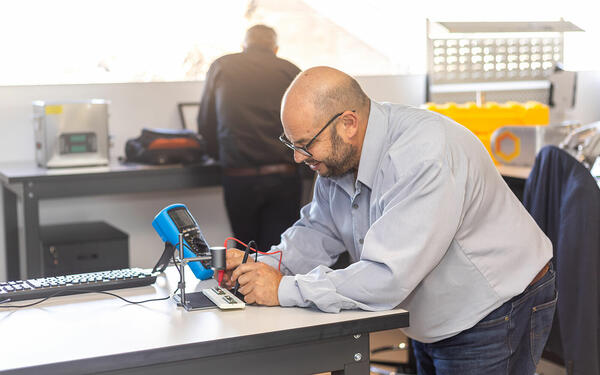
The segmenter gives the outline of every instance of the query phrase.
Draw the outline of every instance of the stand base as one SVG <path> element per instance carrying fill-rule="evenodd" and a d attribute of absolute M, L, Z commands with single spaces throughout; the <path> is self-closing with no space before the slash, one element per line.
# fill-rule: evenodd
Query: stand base
<path fill-rule="evenodd" d="M 181 294 L 176 294 L 171 298 L 176 302 L 178 306 L 183 306 L 187 311 L 204 309 L 213 308 L 217 307 L 212 301 L 201 292 L 197 292 L 193 293 L 185 293 L 185 299 L 184 303 L 181 303 Z"/>

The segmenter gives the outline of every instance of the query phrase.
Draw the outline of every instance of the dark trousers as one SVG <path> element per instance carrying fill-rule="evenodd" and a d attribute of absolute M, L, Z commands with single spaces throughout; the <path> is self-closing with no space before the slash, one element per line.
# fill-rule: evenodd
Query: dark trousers
<path fill-rule="evenodd" d="M 273 174 L 258 176 L 223 176 L 223 181 L 225 204 L 234 235 L 238 239 L 246 243 L 251 240 L 256 241 L 259 251 L 268 252 L 271 246 L 279 244 L 281 234 L 299 218 L 299 214 L 302 188 L 300 175 L 295 174 Z"/>
<path fill-rule="evenodd" d="M 550 269 L 540 280 L 526 288 L 524 292 L 508 301 L 489 314 L 473 327 L 445 340 L 427 344 L 412 340 L 417 364 L 418 375 L 533 375 L 547 339 L 551 328 L 557 300 L 554 269 Z"/>

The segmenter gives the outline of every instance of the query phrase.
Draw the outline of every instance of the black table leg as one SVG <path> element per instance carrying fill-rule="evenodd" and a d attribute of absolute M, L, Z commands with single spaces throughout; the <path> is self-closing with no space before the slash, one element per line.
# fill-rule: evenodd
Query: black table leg
<path fill-rule="evenodd" d="M 20 248 L 20 257 L 21 261 L 20 268 L 22 278 L 35 278 L 44 276 L 44 270 L 42 262 L 42 256 L 39 235 L 39 202 L 36 191 L 34 189 L 34 183 L 30 182 L 24 185 L 23 202 L 23 223 L 24 233 Z"/>
<path fill-rule="evenodd" d="M 19 257 L 19 243 L 18 228 L 17 205 L 17 197 L 15 193 L 11 191 L 3 185 L 2 189 L 3 203 L 3 209 L 5 241 L 5 259 L 7 280 L 16 280 L 20 279 Z"/>

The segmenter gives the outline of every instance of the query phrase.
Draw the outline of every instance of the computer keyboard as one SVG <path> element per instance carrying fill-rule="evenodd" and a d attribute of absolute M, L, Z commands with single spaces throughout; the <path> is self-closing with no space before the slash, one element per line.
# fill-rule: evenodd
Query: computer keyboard
<path fill-rule="evenodd" d="M 155 282 L 158 273 L 153 273 L 149 270 L 138 268 L 128 268 L 126 269 L 116 270 L 59 276 L 6 282 L 0 282 L 0 301 L 13 301 L 35 299 L 43 298 L 55 295 L 59 296 L 99 291 L 136 287 L 149 285 Z"/>

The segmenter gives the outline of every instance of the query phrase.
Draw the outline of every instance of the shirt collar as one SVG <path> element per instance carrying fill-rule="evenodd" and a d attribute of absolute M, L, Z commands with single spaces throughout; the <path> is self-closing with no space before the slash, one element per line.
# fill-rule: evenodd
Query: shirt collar
<path fill-rule="evenodd" d="M 260 46 L 254 45 L 250 45 L 252 46 L 247 46 L 244 50 L 244 52 L 249 53 L 264 53 L 268 54 L 275 55 L 275 54 L 272 49 L 267 48 Z"/>
<path fill-rule="evenodd" d="M 385 140 L 385 136 L 386 116 L 381 105 L 371 100 L 369 117 L 365 137 L 363 142 L 357 177 L 357 181 L 359 181 L 371 189 L 372 189 L 373 182 L 378 169 L 379 162 Z"/>
<path fill-rule="evenodd" d="M 372 190 L 373 181 L 378 168 L 380 157 L 385 139 L 385 134 L 386 116 L 381 105 L 371 100 L 369 116 L 365 137 L 363 142 L 356 183 L 360 182 L 365 185 Z M 345 190 L 352 196 L 351 192 L 356 188 L 352 174 L 352 173 L 337 177 L 330 177 L 334 182 Z"/>

